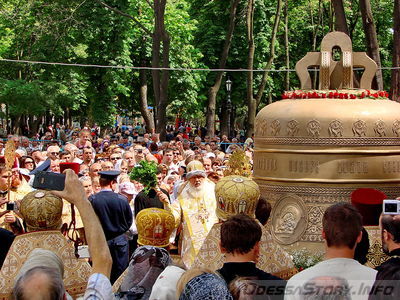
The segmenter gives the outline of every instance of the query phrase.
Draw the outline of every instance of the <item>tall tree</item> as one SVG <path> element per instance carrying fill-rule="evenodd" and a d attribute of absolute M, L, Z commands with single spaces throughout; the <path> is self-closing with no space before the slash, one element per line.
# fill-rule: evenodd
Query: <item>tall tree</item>
<path fill-rule="evenodd" d="M 391 95 L 393 100 L 400 102 L 400 44 L 400 0 L 394 0 L 393 17 L 393 45 L 392 66 L 393 68 L 391 74 L 392 74 L 391 83 Z"/>
<path fill-rule="evenodd" d="M 264 71 L 259 85 L 255 96 L 253 96 L 252 83 L 247 86 L 249 95 L 247 105 L 248 105 L 247 128 L 246 134 L 249 138 L 254 132 L 256 112 L 257 112 L 257 108 L 260 103 L 264 93 L 268 78 L 270 70 L 273 64 L 275 58 L 276 40 L 277 34 L 279 29 L 280 19 L 282 8 L 283 0 L 278 0 L 277 2 L 273 28 L 270 41 L 269 56 L 268 60 L 264 67 Z M 249 65 L 248 64 L 248 68 L 252 69 L 254 67 Z M 249 73 L 253 73 L 251 70 Z M 249 92 L 251 88 L 251 94 Z M 248 84 L 250 83 L 248 80 Z"/>
<path fill-rule="evenodd" d="M 381 61 L 380 57 L 378 40 L 373 16 L 371 6 L 370 0 L 360 0 L 360 8 L 363 24 L 366 40 L 367 52 L 370 57 L 375 61 L 378 67 L 375 78 L 374 83 L 374 88 L 381 90 L 383 90 L 383 80 L 381 68 Z"/>
<path fill-rule="evenodd" d="M 160 139 L 165 141 L 166 129 L 166 112 L 168 101 L 168 94 L 169 72 L 168 70 L 170 62 L 170 37 L 165 26 L 165 18 L 166 0 L 154 0 L 153 4 L 154 12 L 154 27 L 153 36 L 152 59 L 152 70 L 153 88 L 156 106 L 156 132 L 160 133 Z M 162 67 L 164 70 L 156 69 Z"/>
<path fill-rule="evenodd" d="M 332 5 L 334 9 L 335 19 L 335 26 L 337 31 L 345 32 L 348 36 L 349 34 L 348 26 L 347 24 L 345 11 L 344 7 L 343 2 L 342 0 L 332 0 Z"/>
<path fill-rule="evenodd" d="M 285 0 L 284 17 L 284 35 L 285 55 L 286 66 L 285 79 L 285 90 L 289 90 L 290 86 L 290 71 L 289 73 L 290 65 L 290 59 L 289 40 L 289 30 L 288 26 L 289 22 L 288 9 L 288 0 Z"/>
<path fill-rule="evenodd" d="M 133 21 L 147 34 L 151 36 L 152 40 L 152 59 L 151 66 L 153 67 L 152 72 L 153 91 L 155 100 L 156 112 L 156 130 L 160 135 L 161 140 L 165 138 L 166 120 L 166 110 L 168 102 L 169 64 L 170 62 L 170 37 L 166 29 L 165 22 L 165 18 L 166 0 L 154 0 L 152 4 L 150 1 L 147 2 L 154 11 L 154 28 L 152 33 L 136 18 L 125 11 L 109 5 L 103 1 L 99 0 L 95 0 L 100 4 L 116 13 Z M 143 108 L 146 103 L 146 97 L 142 94 L 140 107 Z M 141 93 L 145 92 L 145 87 L 142 85 Z M 145 114 L 145 118 L 149 120 L 149 115 Z M 143 78 L 144 74 L 139 75 Z M 161 67 L 164 70 L 160 70 Z"/>
<path fill-rule="evenodd" d="M 208 94 L 208 102 L 207 107 L 206 120 L 207 134 L 210 136 L 214 136 L 215 132 L 215 122 L 216 102 L 217 94 L 220 88 L 224 72 L 220 71 L 216 73 L 214 83 L 209 89 Z M 226 63 L 228 56 L 235 27 L 236 15 L 237 8 L 240 0 L 231 0 L 229 22 L 228 29 L 226 33 L 225 40 L 221 55 L 219 61 L 219 69 L 223 69 L 226 67 Z"/>
<path fill-rule="evenodd" d="M 247 67 L 250 71 L 247 72 L 246 85 L 246 95 L 248 111 L 248 117 L 247 115 L 248 122 L 247 131 L 250 137 L 254 130 L 254 125 L 256 112 L 257 108 L 257 104 L 254 98 L 253 91 L 253 77 L 254 55 L 255 50 L 254 37 L 254 0 L 248 0 L 247 10 L 246 15 L 247 37 L 248 46 Z"/>

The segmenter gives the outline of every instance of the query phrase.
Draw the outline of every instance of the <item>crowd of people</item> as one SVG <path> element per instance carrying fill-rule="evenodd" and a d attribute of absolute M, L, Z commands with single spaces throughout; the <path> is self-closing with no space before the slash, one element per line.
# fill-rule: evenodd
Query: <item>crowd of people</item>
<path fill-rule="evenodd" d="M 160 141 L 158 134 L 146 134 L 142 126 L 118 129 L 101 137 L 98 128 L 87 128 L 69 131 L 57 124 L 38 139 L 30 139 L 24 136 L 7 136 L 14 143 L 16 158 L 12 168 L 7 168 L 6 144 L 0 143 L 0 209 L 0 297 L 19 299 L 66 299 L 81 296 L 85 299 L 345 299 L 397 299 L 400 295 L 397 281 L 400 274 L 400 216 L 382 214 L 379 221 L 381 227 L 383 251 L 392 257 L 376 270 L 363 265 L 365 261 L 355 259 L 356 249 L 363 237 L 363 218 L 358 210 L 349 203 L 339 203 L 327 208 L 322 219 L 322 236 L 325 241 L 325 260 L 312 267 L 300 272 L 295 268 L 290 255 L 274 241 L 266 226 L 271 210 L 269 203 L 261 197 L 258 185 L 242 173 L 229 173 L 235 153 L 251 166 L 253 158 L 253 138 L 210 137 L 188 125 L 168 129 L 167 141 Z M 49 191 L 35 190 L 32 186 L 40 172 L 60 173 L 65 164 L 74 164 L 76 171 L 66 170 L 65 187 L 63 191 Z M 146 181 L 133 180 L 129 173 L 141 166 L 142 162 L 153 162 L 157 167 L 154 175 L 157 181 L 155 186 L 146 186 Z"/>

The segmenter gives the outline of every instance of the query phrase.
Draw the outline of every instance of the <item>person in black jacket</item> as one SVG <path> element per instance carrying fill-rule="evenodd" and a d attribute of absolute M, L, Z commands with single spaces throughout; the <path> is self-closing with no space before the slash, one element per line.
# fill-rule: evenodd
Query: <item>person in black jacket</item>
<path fill-rule="evenodd" d="M 15 237 L 15 236 L 12 232 L 2 228 L 0 228 L 0 242 L 1 240 L 0 247 L 0 270 L 6 257 L 9 249 Z"/>
<path fill-rule="evenodd" d="M 149 208 L 157 208 L 164 209 L 164 204 L 160 201 L 159 196 L 160 193 L 163 193 L 169 197 L 168 193 L 165 189 L 160 189 L 159 187 L 162 182 L 163 178 L 162 170 L 161 168 L 157 168 L 157 175 L 156 173 L 158 183 L 158 187 L 150 189 L 148 193 L 142 191 L 138 193 L 134 200 L 134 206 L 135 218 L 139 212 L 144 209 Z"/>
<path fill-rule="evenodd" d="M 283 279 L 267 273 L 255 266 L 257 262 L 260 250 L 260 242 L 262 234 L 261 226 L 255 220 L 244 214 L 240 214 L 231 217 L 221 225 L 221 238 L 220 242 L 221 252 L 225 254 L 225 262 L 222 268 L 216 271 L 225 279 L 228 286 L 235 278 L 241 277 L 246 278 L 251 278 L 259 286 L 263 285 L 268 296 L 272 299 L 283 299 L 286 283 Z"/>
<path fill-rule="evenodd" d="M 371 290 L 369 298 L 370 300 L 375 299 L 400 299 L 400 215 L 396 214 L 394 215 L 386 214 L 382 214 L 379 220 L 382 240 L 382 248 L 384 253 L 390 256 L 390 258 L 375 269 L 378 271 L 375 282 Z"/>
<path fill-rule="evenodd" d="M 133 220 L 132 212 L 127 199 L 125 196 L 118 194 L 113 191 L 116 187 L 117 183 L 117 178 L 120 172 L 116 171 L 105 171 L 99 172 L 101 191 L 89 198 L 102 226 L 109 247 L 113 262 L 110 279 L 112 284 L 122 273 L 128 266 L 129 260 L 129 250 L 127 238 L 124 232 L 128 231 L 132 224 Z"/>

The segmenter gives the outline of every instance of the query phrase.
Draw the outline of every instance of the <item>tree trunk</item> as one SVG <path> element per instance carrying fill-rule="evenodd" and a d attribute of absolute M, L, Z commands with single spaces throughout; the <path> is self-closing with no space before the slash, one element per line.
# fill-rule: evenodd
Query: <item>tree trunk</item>
<path fill-rule="evenodd" d="M 223 76 L 223 72 L 217 72 L 213 87 L 212 85 L 208 92 L 208 100 L 206 118 L 207 135 L 213 138 L 215 131 L 215 118 L 216 102 L 217 94 L 219 90 Z M 225 68 L 228 55 L 232 39 L 235 26 L 236 15 L 237 7 L 240 1 L 241 0 L 231 0 L 229 23 L 228 29 L 225 37 L 225 41 L 223 49 L 221 55 L 219 63 L 219 68 L 221 69 Z"/>
<path fill-rule="evenodd" d="M 153 132 L 155 128 L 154 123 L 154 118 L 152 114 L 150 112 L 148 108 L 147 91 L 147 79 L 146 70 L 142 69 L 140 71 L 139 69 L 140 90 L 140 111 L 143 118 L 146 124 L 146 128 L 147 132 Z"/>
<path fill-rule="evenodd" d="M 311 24 L 313 28 L 312 34 L 313 36 L 312 41 L 313 39 L 312 47 L 312 51 L 315 52 L 317 47 L 317 40 L 319 32 L 320 27 L 323 28 L 323 24 L 321 25 L 323 22 L 323 7 L 322 0 L 318 0 L 318 16 L 316 24 L 314 21 L 312 6 L 311 0 L 309 0 L 309 6 L 311 18 Z M 313 72 L 312 73 L 313 80 L 312 87 L 314 89 L 317 85 L 317 81 L 318 77 L 317 75 L 318 67 L 315 67 Z M 285 23 L 286 25 L 286 21 L 285 19 Z M 285 18 L 286 20 L 286 15 Z"/>
<path fill-rule="evenodd" d="M 329 13 L 329 21 L 328 19 L 329 25 L 329 32 L 331 32 L 335 30 L 334 13 L 333 9 L 333 5 L 332 2 L 327 2 L 329 6 L 328 15 Z"/>
<path fill-rule="evenodd" d="M 335 30 L 343 32 L 349 35 L 348 25 L 347 25 L 345 12 L 343 2 L 342 0 L 331 0 L 334 9 L 335 19 Z"/>
<path fill-rule="evenodd" d="M 278 32 L 283 0 L 278 0 L 273 29 L 270 44 L 269 59 L 266 65 L 259 88 L 255 97 L 253 97 L 253 93 L 247 97 L 248 103 L 248 115 L 246 136 L 249 137 L 254 133 L 256 112 L 258 106 L 261 100 L 266 86 L 267 80 L 269 74 L 269 70 L 272 66 L 275 56 L 275 45 L 277 33 Z M 249 42 L 248 69 L 253 69 L 253 64 L 254 50 L 255 49 L 251 50 L 251 45 Z M 250 75 L 252 79 L 252 73 L 253 72 L 249 72 L 251 75 L 248 74 L 247 81 L 247 92 L 252 91 L 252 83 L 249 82 Z M 248 23 L 248 40 L 251 42 L 253 31 L 252 27 L 253 23 L 249 28 L 250 23 Z M 252 22 L 252 16 L 251 19 L 247 20 Z"/>
<path fill-rule="evenodd" d="M 290 65 L 290 60 L 289 41 L 289 37 L 288 18 L 288 0 L 285 0 L 284 19 L 284 26 L 285 30 L 284 35 L 285 55 L 286 59 L 286 68 L 287 70 L 285 74 L 285 89 L 287 92 L 290 88 L 290 71 L 289 73 Z"/>
<path fill-rule="evenodd" d="M 139 109 L 144 120 L 146 124 L 146 132 L 153 132 L 155 129 L 154 119 L 154 115 L 149 111 L 148 106 L 148 102 L 147 93 L 148 89 L 147 80 L 147 70 L 141 69 L 139 71 L 139 80 L 140 84 L 139 97 Z M 147 67 L 147 62 L 145 56 L 145 52 L 146 38 L 147 37 L 143 36 L 142 41 L 142 45 L 140 53 L 140 67 Z"/>
<path fill-rule="evenodd" d="M 262 77 L 261 82 L 256 95 L 253 100 L 252 104 L 254 107 L 254 109 L 252 105 L 251 115 L 249 112 L 248 115 L 248 121 L 247 119 L 248 129 L 246 134 L 249 138 L 253 134 L 256 114 L 256 110 L 262 98 L 264 92 L 268 77 L 270 68 L 271 68 L 275 57 L 275 47 L 277 32 L 278 32 L 283 0 L 277 0 L 277 7 L 275 15 L 274 24 L 270 43 L 269 56 L 269 60 L 264 68 L 265 70 Z"/>
<path fill-rule="evenodd" d="M 231 136 L 232 138 L 236 137 L 237 133 L 236 132 L 236 106 L 233 106 L 231 112 L 230 120 Z"/>
<path fill-rule="evenodd" d="M 152 60 L 152 67 L 158 68 L 162 65 L 163 68 L 169 68 L 169 60 L 170 38 L 165 28 L 164 17 L 165 12 L 166 0 L 154 0 L 154 9 L 155 23 L 153 35 Z M 165 141 L 166 129 L 166 111 L 168 96 L 168 90 L 169 74 L 168 70 L 152 70 L 153 86 L 156 109 L 156 132 L 160 134 L 160 139 Z M 161 43 L 162 45 L 162 53 L 161 50 Z"/>
<path fill-rule="evenodd" d="M 33 117 L 32 120 L 31 131 L 32 137 L 36 134 L 37 134 L 39 130 L 39 126 L 41 122 L 42 116 L 38 116 L 36 120 L 33 120 Z"/>
<path fill-rule="evenodd" d="M 18 135 L 22 134 L 21 133 L 20 127 L 21 123 L 21 117 L 23 116 L 19 115 L 18 117 L 13 117 L 12 120 L 12 133 Z"/>
<path fill-rule="evenodd" d="M 227 105 L 227 99 L 225 96 L 221 104 L 220 123 L 220 136 L 225 135 L 229 137 L 230 137 L 229 130 L 228 121 L 229 121 Z"/>
<path fill-rule="evenodd" d="M 166 0 L 153 0 L 153 5 L 151 5 L 150 1 L 147 1 L 154 11 L 154 17 L 155 21 L 153 33 L 149 32 L 146 27 L 142 24 L 134 17 L 116 8 L 110 6 L 100 0 L 96 0 L 98 3 L 114 12 L 130 19 L 143 30 L 145 34 L 151 35 L 153 40 L 152 49 L 152 67 L 157 68 L 161 67 L 169 69 L 170 38 L 165 26 L 164 18 L 165 14 Z M 168 103 L 168 94 L 169 74 L 169 70 L 152 70 L 153 88 L 155 100 L 156 132 L 160 133 L 160 139 L 165 141 L 166 129 L 166 110 Z M 147 126 L 151 126 L 151 121 Z"/>
<path fill-rule="evenodd" d="M 394 0 L 393 20 L 393 48 L 392 67 L 398 69 L 392 69 L 391 88 L 391 94 L 392 100 L 400 102 L 400 68 L 400 53 L 400 0 Z"/>
<path fill-rule="evenodd" d="M 360 8 L 366 40 L 367 50 L 368 55 L 377 63 L 378 67 L 375 78 L 373 84 L 373 88 L 380 90 L 383 90 L 383 80 L 381 68 L 381 62 L 379 52 L 379 46 L 377 37 L 376 30 L 372 13 L 370 1 L 368 0 L 360 0 Z"/>
<path fill-rule="evenodd" d="M 248 0 L 247 12 L 246 15 L 247 35 L 248 47 L 247 68 L 252 71 L 247 72 L 246 85 L 246 93 L 248 112 L 248 116 L 247 128 L 246 132 L 247 136 L 251 136 L 254 131 L 255 125 L 255 120 L 257 105 L 253 95 L 253 74 L 254 54 L 255 50 L 254 37 L 254 0 Z"/>

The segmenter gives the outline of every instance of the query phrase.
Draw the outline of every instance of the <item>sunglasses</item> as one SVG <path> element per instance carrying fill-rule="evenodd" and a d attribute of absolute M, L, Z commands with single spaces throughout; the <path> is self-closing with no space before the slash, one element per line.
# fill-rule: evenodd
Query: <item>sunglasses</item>
<path fill-rule="evenodd" d="M 59 152 L 50 152 L 51 155 L 59 155 Z"/>
<path fill-rule="evenodd" d="M 109 159 L 113 160 L 117 160 L 121 158 L 118 157 L 114 157 Z"/>
<path fill-rule="evenodd" d="M 0 196 L 4 197 L 5 196 L 8 194 L 8 191 L 0 191 Z"/>

